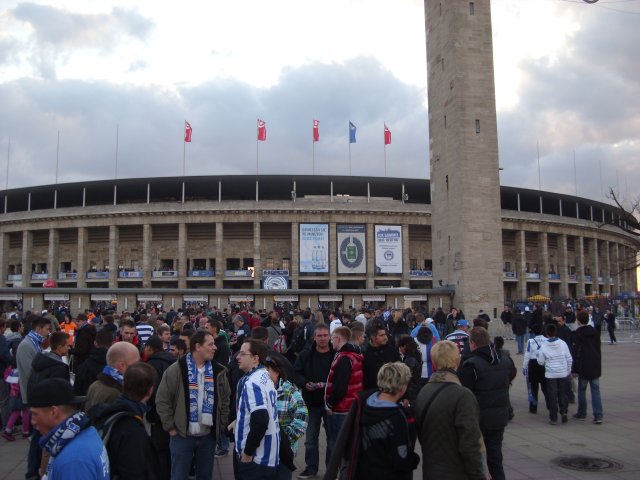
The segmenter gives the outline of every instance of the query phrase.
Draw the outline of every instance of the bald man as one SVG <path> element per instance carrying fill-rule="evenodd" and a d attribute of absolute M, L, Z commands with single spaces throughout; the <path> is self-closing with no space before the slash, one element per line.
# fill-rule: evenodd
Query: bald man
<path fill-rule="evenodd" d="M 122 392 L 123 377 L 128 367 L 140 360 L 140 355 L 138 349 L 133 344 L 126 342 L 119 342 L 112 345 L 108 350 L 106 356 L 107 364 L 98 376 L 96 381 L 91 384 L 88 390 L 85 406 L 85 411 L 89 411 L 93 406 L 102 403 L 112 403 L 116 401 Z"/>

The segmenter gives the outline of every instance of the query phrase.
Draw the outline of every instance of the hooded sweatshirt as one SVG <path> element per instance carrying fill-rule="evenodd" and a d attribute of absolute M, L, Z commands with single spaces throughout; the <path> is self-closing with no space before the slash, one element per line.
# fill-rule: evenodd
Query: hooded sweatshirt
<path fill-rule="evenodd" d="M 565 378 L 571 373 L 572 361 L 572 357 L 566 342 L 556 337 L 546 339 L 540 348 L 537 356 L 537 360 L 540 365 L 545 366 L 545 377 L 550 379 L 555 378 Z"/>

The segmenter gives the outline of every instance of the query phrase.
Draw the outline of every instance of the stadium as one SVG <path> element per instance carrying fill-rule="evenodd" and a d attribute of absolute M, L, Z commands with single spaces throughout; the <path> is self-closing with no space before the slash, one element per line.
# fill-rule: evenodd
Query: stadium
<path fill-rule="evenodd" d="M 431 182 L 419 179 L 278 175 L 123 179 L 18 188 L 2 192 L 4 212 L 0 217 L 0 300 L 34 310 L 66 304 L 74 311 L 111 305 L 120 310 L 154 303 L 179 308 L 195 303 L 223 307 L 234 303 L 269 309 L 275 304 L 316 308 L 319 304 L 329 308 L 389 305 L 400 308 L 422 304 L 432 306 L 456 304 L 456 289 L 446 274 L 434 275 L 432 252 Z M 504 301 L 524 300 L 534 296 L 578 299 L 590 296 L 627 297 L 637 290 L 634 271 L 627 268 L 640 247 L 636 238 L 619 227 L 620 217 L 616 207 L 588 199 L 548 192 L 502 186 L 500 190 L 503 262 L 495 267 L 501 270 Z M 481 291 L 482 283 L 471 288 Z"/>

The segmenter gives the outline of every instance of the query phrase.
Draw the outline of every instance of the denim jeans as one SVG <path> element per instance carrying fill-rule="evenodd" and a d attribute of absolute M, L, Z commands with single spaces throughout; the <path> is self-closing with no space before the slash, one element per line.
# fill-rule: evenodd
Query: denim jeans
<path fill-rule="evenodd" d="M 348 414 L 346 413 L 338 413 L 334 412 L 330 415 L 327 415 L 328 432 L 327 439 L 327 454 L 329 459 L 334 448 L 338 435 L 340 432 L 341 428 L 345 421 Z"/>
<path fill-rule="evenodd" d="M 25 476 L 27 478 L 40 478 L 38 474 L 41 462 L 42 454 L 42 450 L 39 444 L 39 441 L 42 437 L 38 430 L 34 429 L 31 436 L 29 449 L 28 453 L 27 472 Z"/>
<path fill-rule="evenodd" d="M 308 423 L 305 438 L 305 460 L 306 468 L 313 473 L 317 473 L 319 469 L 319 438 L 321 423 L 324 422 L 325 435 L 327 439 L 327 445 L 329 436 L 326 411 L 324 407 L 308 407 Z M 327 447 L 325 458 L 325 464 L 329 463 L 329 450 Z"/>
<path fill-rule="evenodd" d="M 227 452 L 229 451 L 230 441 L 228 436 L 224 434 L 221 434 L 218 439 L 217 442 L 217 449 L 221 451 L 225 451 Z"/>
<path fill-rule="evenodd" d="M 603 410 L 600 391 L 599 378 L 591 380 L 581 377 L 579 377 L 578 388 L 578 405 L 577 416 L 586 417 L 587 409 L 586 390 L 589 383 L 591 391 L 592 406 L 594 418 L 598 419 L 603 417 Z"/>
<path fill-rule="evenodd" d="M 253 462 L 245 463 L 238 461 L 238 478 L 241 480 L 272 480 L 276 478 L 275 476 L 277 472 L 277 467 L 272 467 L 260 465 Z"/>
<path fill-rule="evenodd" d="M 215 440 L 213 436 L 208 434 L 203 436 L 191 436 L 183 437 L 179 435 L 170 437 L 171 465 L 171 480 L 185 480 L 188 478 L 192 460 L 195 455 L 195 460 L 196 480 L 212 480 L 215 446 Z"/>
<path fill-rule="evenodd" d="M 519 354 L 523 353 L 524 349 L 524 343 L 525 335 L 516 335 L 517 349 L 518 350 L 517 353 Z"/>

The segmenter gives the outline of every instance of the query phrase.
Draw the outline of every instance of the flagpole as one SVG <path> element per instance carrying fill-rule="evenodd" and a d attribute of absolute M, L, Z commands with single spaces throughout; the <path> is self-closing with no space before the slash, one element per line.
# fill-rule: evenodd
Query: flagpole
<path fill-rule="evenodd" d="M 5 186 L 4 211 L 5 215 L 7 213 L 8 203 L 8 195 L 7 193 L 8 189 L 9 175 L 10 153 L 10 136 L 8 140 L 7 159 L 6 173 Z"/>
<path fill-rule="evenodd" d="M 385 141 L 384 148 L 384 175 L 386 178 L 387 174 L 387 167 L 386 154 L 386 150 L 387 146 Z"/>
<path fill-rule="evenodd" d="M 256 135 L 256 176 L 260 175 L 259 174 L 259 129 Z M 257 125 L 259 125 L 259 123 L 260 119 L 257 119 Z"/>
<path fill-rule="evenodd" d="M 315 175 L 315 142 L 312 137 L 312 175 Z"/>
<path fill-rule="evenodd" d="M 57 186 L 58 182 L 58 175 L 59 161 L 59 157 L 60 137 L 60 132 L 58 129 L 57 139 L 57 143 L 56 162 L 55 179 L 55 183 Z"/>
<path fill-rule="evenodd" d="M 183 163 L 182 176 L 185 177 L 186 175 L 186 136 L 184 128 L 183 129 Z M 186 128 L 186 123 L 185 126 Z"/>
<path fill-rule="evenodd" d="M 349 176 L 351 176 L 351 142 L 349 138 L 349 144 L 348 142 L 349 148 L 348 146 L 349 162 Z"/>
<path fill-rule="evenodd" d="M 119 178 L 118 177 L 118 157 L 119 137 L 119 124 L 117 124 L 116 129 L 116 139 L 115 160 L 115 179 Z"/>

